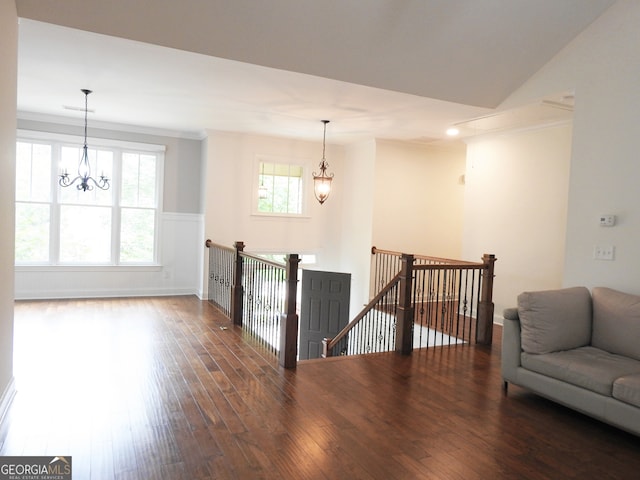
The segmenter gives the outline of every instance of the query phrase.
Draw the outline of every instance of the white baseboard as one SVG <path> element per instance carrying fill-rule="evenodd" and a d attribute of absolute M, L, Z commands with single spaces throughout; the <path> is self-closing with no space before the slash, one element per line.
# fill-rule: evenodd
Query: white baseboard
<path fill-rule="evenodd" d="M 158 288 L 128 289 L 124 290 L 114 289 L 105 289 L 87 290 L 79 291 L 75 290 L 63 291 L 40 291 L 20 294 L 16 291 L 15 300 L 43 300 L 66 299 L 93 298 L 117 298 L 136 297 L 169 296 L 197 295 L 196 289 L 190 288 L 170 288 L 166 289 Z"/>

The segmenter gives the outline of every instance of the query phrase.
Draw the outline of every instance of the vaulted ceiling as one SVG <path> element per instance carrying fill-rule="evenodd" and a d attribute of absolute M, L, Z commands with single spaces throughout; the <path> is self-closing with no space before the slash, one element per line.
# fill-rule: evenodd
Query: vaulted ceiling
<path fill-rule="evenodd" d="M 92 122 L 107 122 L 193 134 L 209 129 L 319 139 L 322 119 L 331 119 L 328 140 L 344 143 L 370 137 L 428 142 L 442 138 L 447 126 L 492 114 L 498 105 L 613 4 L 615 0 L 365 0 L 179 0 L 16 0 L 20 22 L 18 97 L 19 115 L 24 118 L 67 118 L 72 123 L 82 116 L 76 109 L 83 106 L 82 87 L 95 91 L 89 98 Z"/>

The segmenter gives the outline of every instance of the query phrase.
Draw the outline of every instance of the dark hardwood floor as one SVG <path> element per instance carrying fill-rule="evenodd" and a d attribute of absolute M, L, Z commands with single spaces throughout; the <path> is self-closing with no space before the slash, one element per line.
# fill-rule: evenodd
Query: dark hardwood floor
<path fill-rule="evenodd" d="M 437 347 L 405 357 L 390 353 L 302 362 L 295 371 L 282 371 L 275 360 L 249 341 L 211 306 L 193 297 L 154 298 L 15 303 L 15 373 L 18 392 L 8 416 L 8 432 L 0 450 L 1 455 L 72 455 L 74 479 L 467 479 L 635 479 L 640 477 L 640 439 L 564 408 L 512 386 L 507 397 L 502 393 L 500 371 L 500 327 L 496 328 L 493 348 L 467 346 Z"/>

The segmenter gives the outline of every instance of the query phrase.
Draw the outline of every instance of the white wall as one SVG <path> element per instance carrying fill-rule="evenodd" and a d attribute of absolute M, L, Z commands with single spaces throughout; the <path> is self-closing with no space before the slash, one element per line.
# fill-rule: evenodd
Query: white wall
<path fill-rule="evenodd" d="M 638 156 L 640 97 L 640 38 L 638 32 L 640 21 L 640 2 L 633 0 L 621 0 L 615 4 L 514 94 L 504 105 L 523 103 L 550 93 L 571 89 L 575 90 L 575 105 L 564 276 L 563 285 L 607 286 L 640 295 L 640 200 L 638 185 L 640 177 L 640 162 Z M 615 261 L 597 261 L 592 258 L 594 245 L 615 245 Z M 604 213 L 617 214 L 619 223 L 613 228 L 598 227 L 598 216 Z"/>
<path fill-rule="evenodd" d="M 244 241 L 247 252 L 305 253 L 317 253 L 318 268 L 333 270 L 339 265 L 340 255 L 338 242 L 342 197 L 341 189 L 345 188 L 341 169 L 343 152 L 341 147 L 327 145 L 326 157 L 330 165 L 329 172 L 336 173 L 329 199 L 322 206 L 316 201 L 312 191 L 311 171 L 307 172 L 309 182 L 306 197 L 308 215 L 301 218 L 253 215 L 252 201 L 257 190 L 257 156 L 264 155 L 285 160 L 299 160 L 308 162 L 310 170 L 316 170 L 322 154 L 322 143 L 306 142 L 297 140 L 235 133 L 209 132 L 206 145 L 207 150 L 205 218 L 205 236 L 215 242 L 227 246 L 233 246 L 235 241 Z"/>
<path fill-rule="evenodd" d="M 345 148 L 345 158 L 343 172 L 344 178 L 342 191 L 343 205 L 340 227 L 341 257 L 340 261 L 343 271 L 350 272 L 352 276 L 350 318 L 355 317 L 369 300 L 369 282 L 371 258 L 373 213 L 376 142 L 372 140 L 351 145 Z"/>
<path fill-rule="evenodd" d="M 14 278 L 13 272 L 14 254 L 15 170 L 15 162 L 17 75 L 17 36 L 18 20 L 14 0 L 0 0 L 0 169 L 0 229 L 3 233 L 0 237 L 0 422 L 14 392 L 13 381 L 13 312 Z"/>
<path fill-rule="evenodd" d="M 459 259 L 462 252 L 462 220 L 465 188 L 461 181 L 465 168 L 465 146 L 423 146 L 378 140 L 377 145 L 375 167 L 375 189 L 372 239 L 375 246 L 382 249 Z"/>
<path fill-rule="evenodd" d="M 494 289 L 495 315 L 500 317 L 504 308 L 516 305 L 516 296 L 523 291 L 559 288 L 562 284 L 568 195 L 569 166 L 571 151 L 571 125 L 563 125 L 481 137 L 468 141 L 464 213 L 463 258 L 479 262 L 484 253 L 496 254 Z"/>

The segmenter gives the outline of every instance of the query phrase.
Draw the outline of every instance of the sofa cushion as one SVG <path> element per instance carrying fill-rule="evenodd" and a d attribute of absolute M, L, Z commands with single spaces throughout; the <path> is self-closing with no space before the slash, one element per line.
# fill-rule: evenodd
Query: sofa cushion
<path fill-rule="evenodd" d="M 640 374 L 640 361 L 607 352 L 590 346 L 570 350 L 557 352 L 542 355 L 522 353 L 521 358 L 522 366 L 527 369 L 604 395 L 611 396 L 614 382 L 621 377 L 632 374 Z"/>
<path fill-rule="evenodd" d="M 636 374 L 634 375 L 628 375 L 618 378 L 613 385 L 613 397 L 619 400 L 637 407 L 640 407 L 640 374 Z"/>
<path fill-rule="evenodd" d="M 521 324 L 521 342 L 523 351 L 532 354 L 543 354 L 590 345 L 591 337 L 592 310 L 591 297 L 588 289 L 583 287 L 574 287 L 563 289 L 521 293 L 518 297 L 518 314 Z"/>
<path fill-rule="evenodd" d="M 593 325 L 592 346 L 617 354 L 631 357 L 640 360 L 640 301 L 640 296 L 633 295 L 602 287 L 595 287 L 592 294 L 593 308 Z"/>

